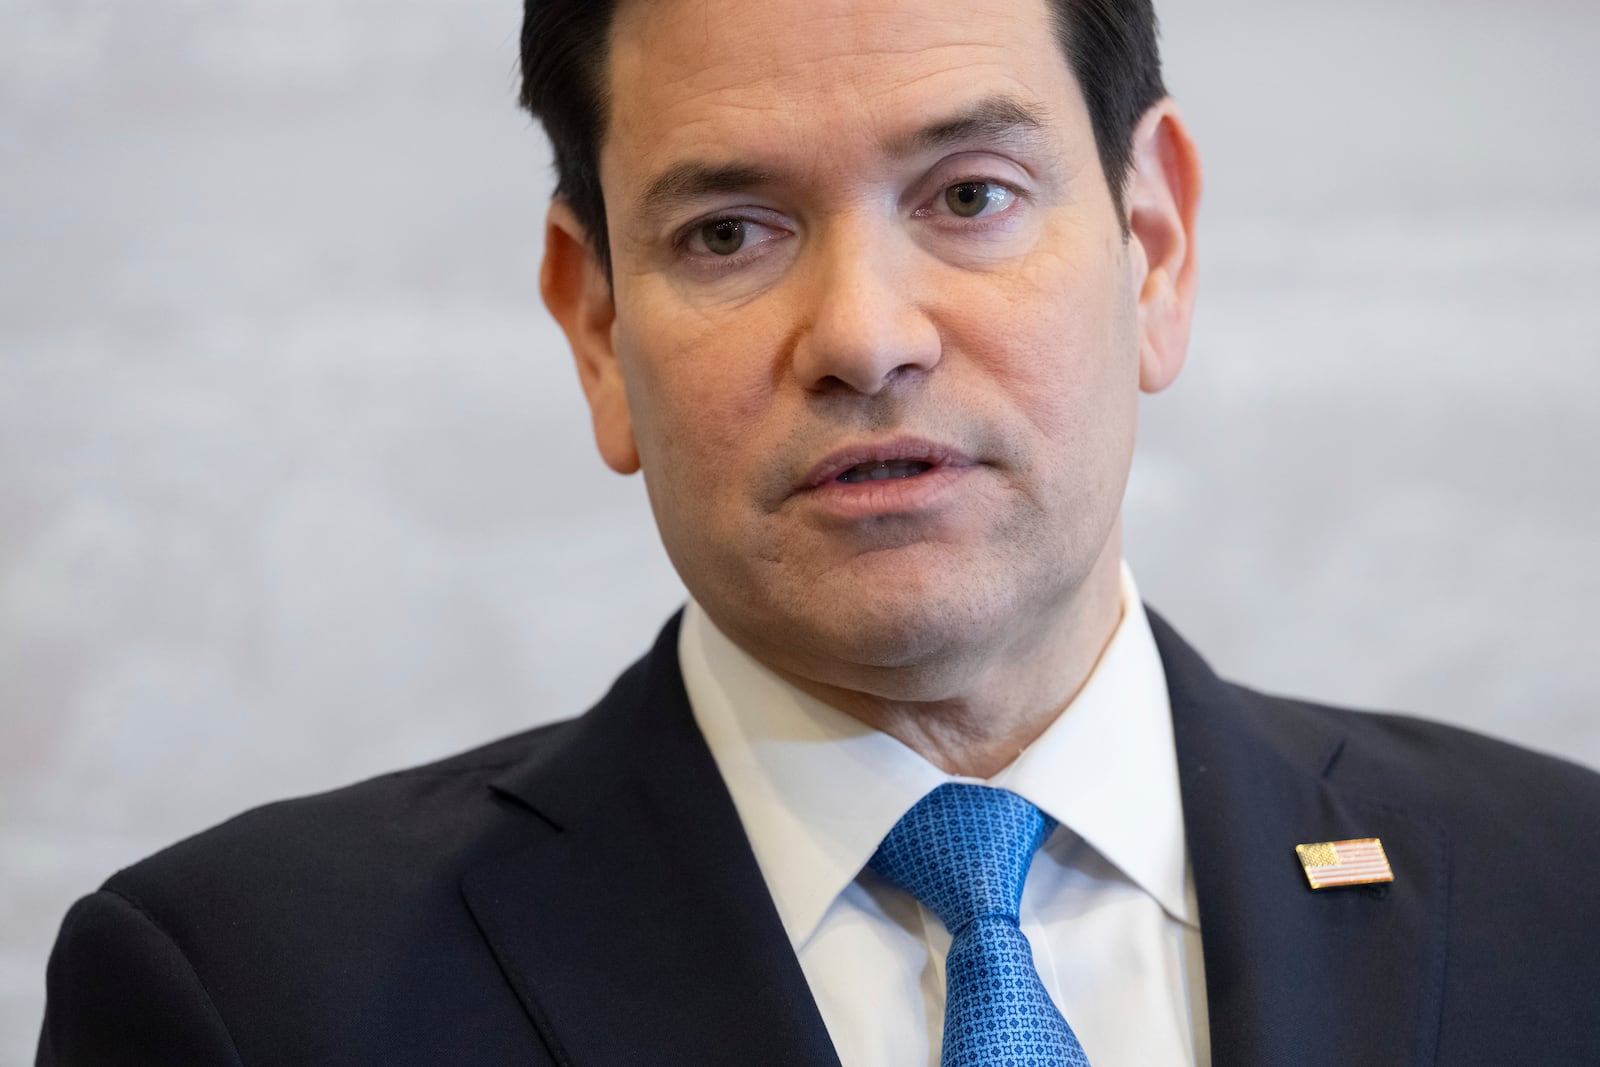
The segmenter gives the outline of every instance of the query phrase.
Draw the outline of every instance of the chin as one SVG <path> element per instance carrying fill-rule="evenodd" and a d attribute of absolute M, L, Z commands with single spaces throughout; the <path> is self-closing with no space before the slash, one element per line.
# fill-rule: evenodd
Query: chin
<path fill-rule="evenodd" d="M 986 587 L 973 588 L 925 582 L 898 585 L 884 584 L 835 591 L 835 595 L 805 602 L 814 610 L 789 618 L 796 644 L 824 660 L 878 670 L 906 670 L 965 660 L 1006 643 L 1022 608 L 1019 595 Z"/>

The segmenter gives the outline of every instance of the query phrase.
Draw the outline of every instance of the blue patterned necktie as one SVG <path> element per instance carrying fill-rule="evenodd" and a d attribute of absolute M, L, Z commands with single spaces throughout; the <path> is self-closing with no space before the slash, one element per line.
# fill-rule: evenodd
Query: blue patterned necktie
<path fill-rule="evenodd" d="M 1037 808 L 1011 792 L 979 785 L 951 783 L 938 787 L 915 805 L 892 829 L 868 865 L 879 876 L 910 893 L 936 914 L 952 936 L 946 967 L 946 999 L 941 1067 L 1088 1067 L 1088 1061 L 1074 1033 L 1051 1000 L 1038 975 L 1030 945 L 1018 926 L 1022 888 L 1034 854 L 1056 823 Z"/>

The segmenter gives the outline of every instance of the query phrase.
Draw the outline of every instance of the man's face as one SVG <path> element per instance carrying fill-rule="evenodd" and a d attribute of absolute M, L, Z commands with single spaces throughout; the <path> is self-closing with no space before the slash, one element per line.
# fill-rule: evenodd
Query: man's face
<path fill-rule="evenodd" d="M 854 0 L 623 0 L 614 25 L 609 64 L 609 117 L 600 170 L 612 241 L 615 317 L 599 323 L 586 381 L 603 454 L 619 470 L 641 464 L 662 538 L 687 587 L 726 633 L 779 668 L 833 684 L 1014 647 L 1059 621 L 1093 575 L 1115 574 L 1119 509 L 1134 442 L 1145 252 L 1124 240 L 1079 89 L 1058 47 L 1044 0 L 929 0 L 862 4 Z"/>

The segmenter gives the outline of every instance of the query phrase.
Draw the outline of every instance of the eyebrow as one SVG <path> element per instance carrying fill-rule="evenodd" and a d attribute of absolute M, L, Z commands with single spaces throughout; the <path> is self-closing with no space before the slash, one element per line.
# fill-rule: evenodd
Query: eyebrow
<path fill-rule="evenodd" d="M 772 184 L 776 177 L 773 172 L 755 167 L 740 165 L 716 165 L 690 160 L 671 167 L 651 181 L 638 201 L 638 215 L 645 219 L 652 219 L 666 213 L 677 204 L 719 194 L 739 192 Z"/>
<path fill-rule="evenodd" d="M 1030 140 L 1047 126 L 1040 109 L 1009 95 L 993 95 L 980 100 L 964 112 L 938 121 L 886 142 L 884 148 L 891 157 L 896 159 L 973 142 L 989 142 L 1013 138 L 1022 133 Z"/>
<path fill-rule="evenodd" d="M 1029 145 L 1046 126 L 1041 110 L 1009 95 L 993 95 L 980 100 L 963 112 L 886 140 L 881 147 L 890 158 L 898 160 L 960 145 L 1016 139 L 1021 134 Z M 771 169 L 741 164 L 722 165 L 692 160 L 676 164 L 651 180 L 637 201 L 636 216 L 647 222 L 669 213 L 676 205 L 710 196 L 742 192 L 779 183 L 783 175 Z"/>

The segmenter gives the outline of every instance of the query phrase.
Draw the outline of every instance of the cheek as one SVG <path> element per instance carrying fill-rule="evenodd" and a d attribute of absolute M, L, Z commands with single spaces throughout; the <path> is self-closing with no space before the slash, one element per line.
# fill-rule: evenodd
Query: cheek
<path fill-rule="evenodd" d="M 978 351 L 987 353 L 987 373 L 1000 384 L 1037 434 L 1085 459 L 1124 452 L 1129 446 L 1138 393 L 1137 303 L 1129 296 L 1120 241 L 1079 256 L 1039 253 L 1000 290 L 997 312 L 988 316 L 995 325 Z M 1015 308 L 1028 308 L 1029 314 L 1014 314 Z"/>
<path fill-rule="evenodd" d="M 619 317 L 617 341 L 627 387 L 631 416 L 645 477 L 653 496 L 674 497 L 692 493 L 692 506 L 702 510 L 747 480 L 738 476 L 741 468 L 759 459 L 759 450 L 751 448 L 755 434 L 768 418 L 773 399 L 773 342 L 742 326 L 737 316 L 710 316 L 686 309 L 678 302 L 665 300 L 652 303 L 642 301 L 632 314 Z M 649 330 L 633 328 L 632 323 L 649 323 Z"/>

